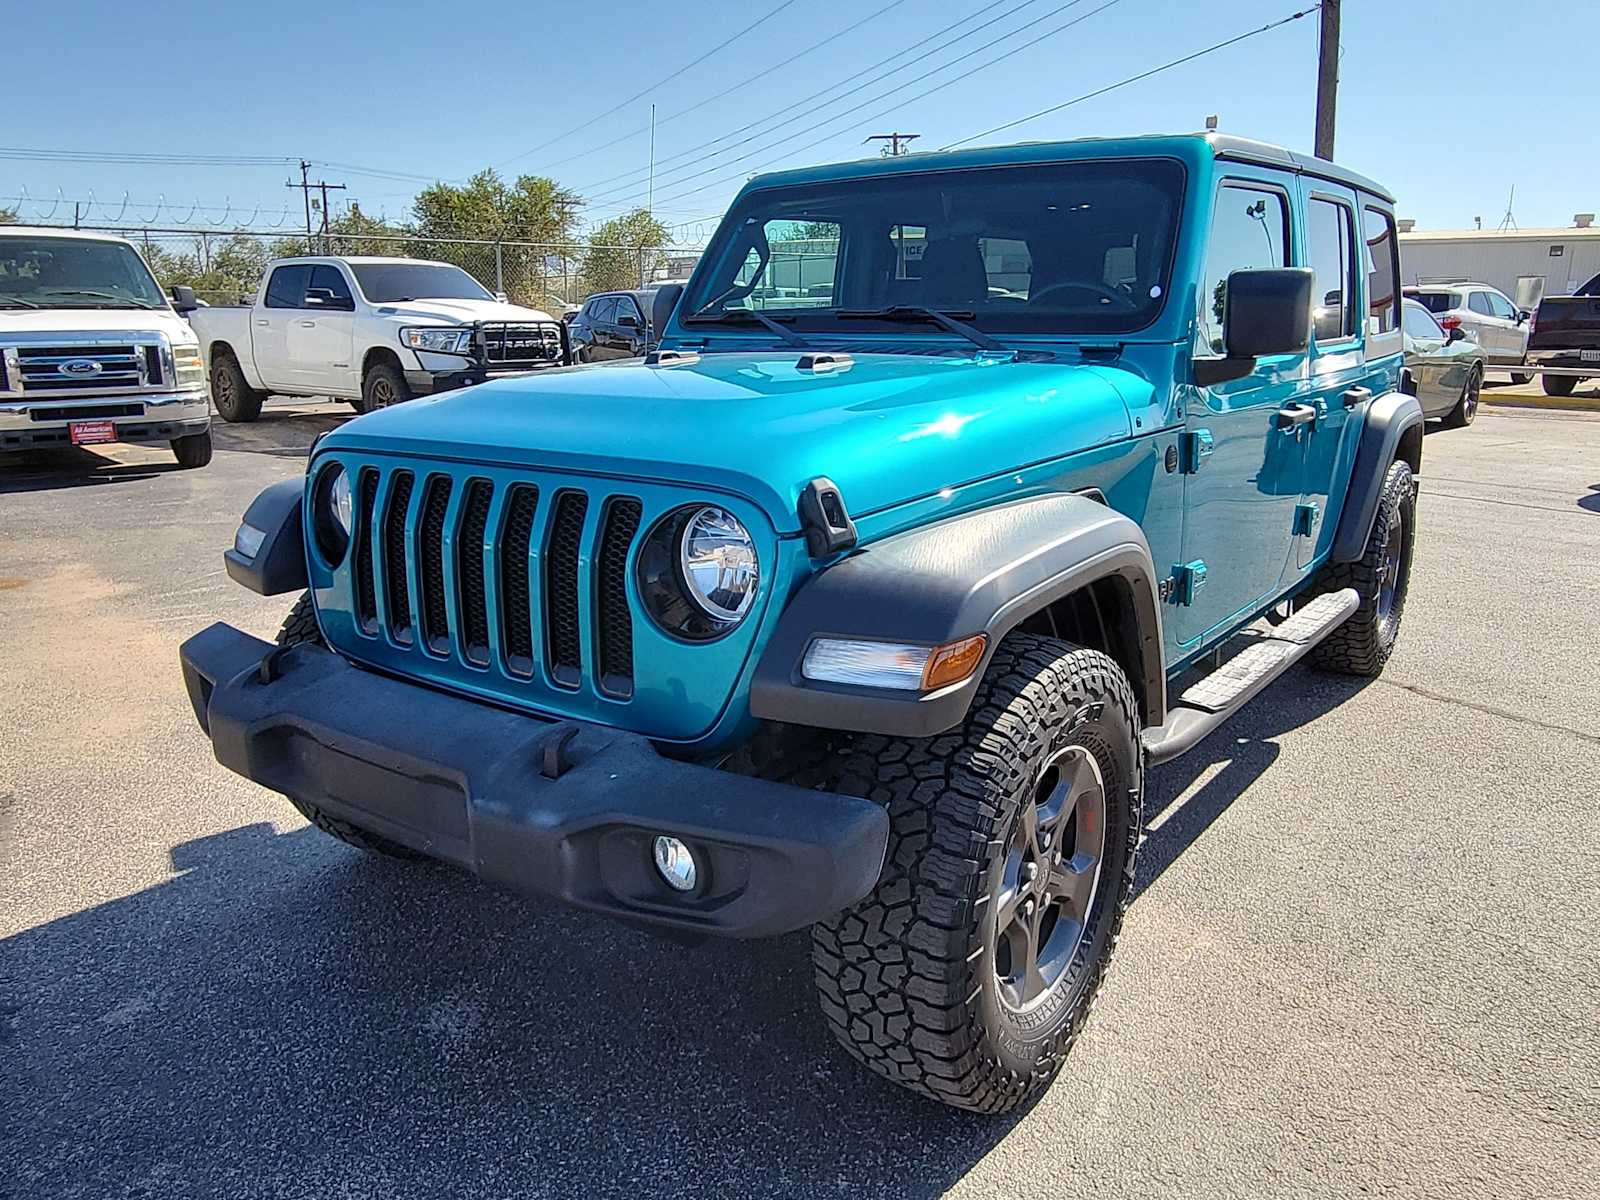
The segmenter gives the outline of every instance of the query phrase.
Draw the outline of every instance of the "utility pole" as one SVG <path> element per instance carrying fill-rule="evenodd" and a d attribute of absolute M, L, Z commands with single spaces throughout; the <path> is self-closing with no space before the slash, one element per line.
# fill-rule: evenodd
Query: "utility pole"
<path fill-rule="evenodd" d="M 1334 157 L 1340 27 L 1340 0 L 1323 0 L 1320 7 L 1321 17 L 1315 136 L 1315 155 L 1329 161 Z"/>
<path fill-rule="evenodd" d="M 887 134 L 870 136 L 865 139 L 863 144 L 879 141 L 888 143 L 883 150 L 883 155 L 891 157 L 899 157 L 908 151 L 903 147 L 908 147 L 910 142 L 920 137 L 919 133 L 905 133 L 896 131 Z"/>
<path fill-rule="evenodd" d="M 334 190 L 345 190 L 345 184 L 330 184 L 325 181 L 319 181 L 317 186 L 321 189 L 322 211 L 322 226 L 323 252 L 327 251 L 329 232 L 329 209 L 328 192 L 330 188 Z"/>
<path fill-rule="evenodd" d="M 291 181 L 286 182 L 285 187 L 302 189 L 304 199 L 307 252 L 312 252 L 314 245 L 314 236 L 312 218 L 311 193 L 313 189 L 319 189 L 321 193 L 322 219 L 322 234 L 325 240 L 328 235 L 328 203 L 327 194 L 329 190 L 345 190 L 346 184 L 331 184 L 324 180 L 313 182 L 309 180 L 308 170 L 312 164 L 305 160 L 300 160 L 302 179 L 298 184 Z"/>
<path fill-rule="evenodd" d="M 647 191 L 647 213 L 653 217 L 653 190 L 655 147 L 656 106 L 652 102 L 651 109 L 649 160 L 649 181 Z"/>

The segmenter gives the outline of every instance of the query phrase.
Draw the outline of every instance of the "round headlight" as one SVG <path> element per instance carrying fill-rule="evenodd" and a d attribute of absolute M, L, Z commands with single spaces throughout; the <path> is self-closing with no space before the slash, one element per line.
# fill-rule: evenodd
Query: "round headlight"
<path fill-rule="evenodd" d="M 342 563 L 349 544 L 352 525 L 352 496 L 349 478 L 343 467 L 336 463 L 324 470 L 318 479 L 313 502 L 314 527 L 318 546 L 326 560 L 336 568 Z"/>
<path fill-rule="evenodd" d="M 655 523 L 642 542 L 637 561 L 637 584 L 643 605 L 656 625 L 668 634 L 692 641 L 710 641 L 732 631 L 751 609 L 759 584 L 759 561 L 753 538 L 734 514 L 718 506 L 692 506 L 671 511 Z"/>
<path fill-rule="evenodd" d="M 724 509 L 708 506 L 693 513 L 686 524 L 680 541 L 680 561 L 688 594 L 710 617 L 723 622 L 736 622 L 744 616 L 753 600 L 758 580 L 758 564 L 753 540 L 738 519 Z"/>

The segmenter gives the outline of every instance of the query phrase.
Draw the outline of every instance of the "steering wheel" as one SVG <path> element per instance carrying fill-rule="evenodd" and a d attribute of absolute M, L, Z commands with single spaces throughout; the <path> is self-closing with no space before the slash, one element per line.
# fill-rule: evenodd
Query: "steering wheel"
<path fill-rule="evenodd" d="M 1053 293 L 1064 291 L 1084 291 L 1113 303 L 1128 311 L 1136 307 L 1131 297 L 1108 286 L 1090 281 L 1066 281 L 1047 286 L 1043 290 L 1030 295 L 1028 303 L 1032 306 Z"/>

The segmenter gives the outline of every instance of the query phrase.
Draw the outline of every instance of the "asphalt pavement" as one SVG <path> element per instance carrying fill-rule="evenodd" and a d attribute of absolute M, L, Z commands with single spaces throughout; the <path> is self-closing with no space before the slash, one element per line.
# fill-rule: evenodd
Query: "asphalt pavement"
<path fill-rule="evenodd" d="M 449 869 L 368 858 L 305 825 L 287 803 L 216 766 L 186 704 L 175 655 L 180 640 L 218 618 L 269 637 L 290 604 L 233 586 L 219 562 L 243 508 L 263 485 L 299 474 L 309 441 L 347 408 L 273 403 L 256 427 L 222 427 L 211 467 L 180 472 L 166 453 L 124 446 L 0 460 L 0 1197 L 755 1196 L 1242 1196 L 1593 1197 L 1600 1188 L 1600 875 L 1595 816 L 1600 744 L 1595 665 L 1600 629 L 1600 416 L 1484 407 L 1475 427 L 1427 437 L 1413 582 L 1398 654 L 1375 683 L 1295 671 L 1190 755 L 1151 774 L 1151 829 L 1120 951 L 1087 1032 L 1058 1083 L 1029 1112 L 1001 1121 L 947 1111 L 864 1074 L 834 1048 L 814 1007 L 805 938 L 684 948 L 582 913 L 497 892 Z"/>

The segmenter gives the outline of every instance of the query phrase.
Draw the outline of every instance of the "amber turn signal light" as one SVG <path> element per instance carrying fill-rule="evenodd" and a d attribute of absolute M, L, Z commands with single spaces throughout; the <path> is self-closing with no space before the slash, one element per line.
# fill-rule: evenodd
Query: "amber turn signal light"
<path fill-rule="evenodd" d="M 982 660 L 987 640 L 985 635 L 979 634 L 948 643 L 936 648 L 930 656 L 924 669 L 922 685 L 923 690 L 931 691 L 964 680 L 976 670 Z"/>

